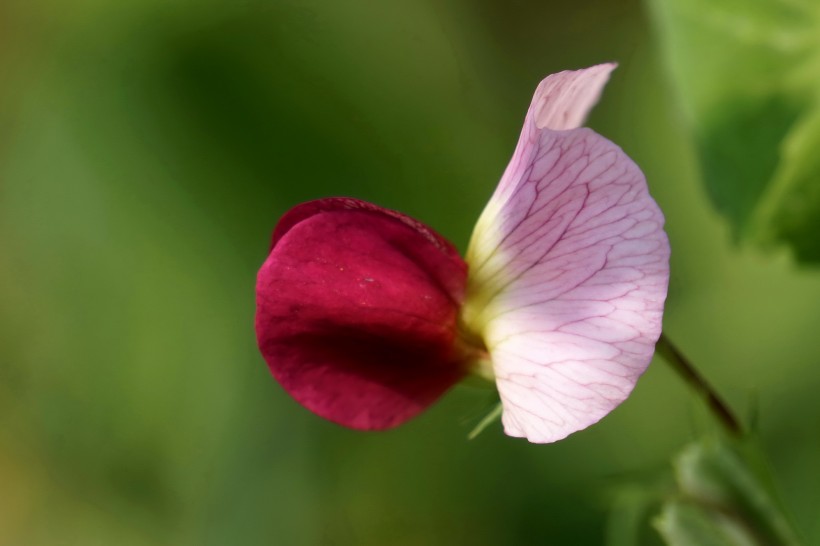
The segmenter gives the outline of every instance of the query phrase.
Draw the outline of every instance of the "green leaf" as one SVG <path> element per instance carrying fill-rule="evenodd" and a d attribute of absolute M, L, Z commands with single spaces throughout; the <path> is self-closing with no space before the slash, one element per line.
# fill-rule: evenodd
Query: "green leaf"
<path fill-rule="evenodd" d="M 686 119 L 693 132 L 706 188 L 716 208 L 729 220 L 736 240 L 751 240 L 760 244 L 785 243 L 793 249 L 798 260 L 820 264 L 820 240 L 813 237 L 820 223 L 820 163 L 815 152 L 820 136 L 820 4 L 807 0 L 650 0 L 658 36 L 663 47 L 664 59 L 678 93 Z"/>
<path fill-rule="evenodd" d="M 817 153 L 820 148 L 820 105 L 816 105 L 813 111 L 806 114 L 790 133 L 783 146 L 783 159 L 782 166 L 775 178 L 769 198 L 760 205 L 758 235 L 761 241 L 767 243 L 781 241 L 790 242 L 799 260 L 807 262 L 820 263 L 820 242 L 816 236 L 820 231 L 820 154 Z"/>
<path fill-rule="evenodd" d="M 795 546 L 801 543 L 763 480 L 752 470 L 755 454 L 748 446 L 740 446 L 736 449 L 723 442 L 705 441 L 688 447 L 676 461 L 676 473 L 681 498 L 668 502 L 656 526 L 670 545 L 698 544 L 765 545 Z M 699 536 L 714 536 L 717 542 L 697 541 Z"/>
<path fill-rule="evenodd" d="M 655 526 L 669 546 L 752 546 L 756 544 L 741 527 L 729 519 L 709 512 L 697 505 L 675 500 L 666 503 L 661 515 L 656 521 Z"/>

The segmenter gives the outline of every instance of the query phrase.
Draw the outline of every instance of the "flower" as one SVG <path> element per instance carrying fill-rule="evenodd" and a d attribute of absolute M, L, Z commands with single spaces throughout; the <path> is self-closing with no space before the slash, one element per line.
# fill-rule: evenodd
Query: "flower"
<path fill-rule="evenodd" d="M 402 214 L 351 198 L 331 198 L 302 204 L 287 212 L 275 229 L 270 252 L 258 275 L 256 330 L 260 349 L 275 378 L 297 401 L 320 416 L 355 429 L 384 429 L 399 425 L 422 411 L 469 373 L 495 380 L 503 407 L 502 420 L 506 434 L 539 443 L 557 441 L 600 420 L 626 398 L 650 362 L 660 331 L 669 273 L 669 249 L 660 210 L 649 195 L 643 174 L 619 147 L 589 129 L 580 127 L 616 65 L 604 64 L 582 70 L 561 72 L 545 78 L 537 88 L 513 157 L 476 226 L 464 261 L 450 243 L 430 228 Z"/>

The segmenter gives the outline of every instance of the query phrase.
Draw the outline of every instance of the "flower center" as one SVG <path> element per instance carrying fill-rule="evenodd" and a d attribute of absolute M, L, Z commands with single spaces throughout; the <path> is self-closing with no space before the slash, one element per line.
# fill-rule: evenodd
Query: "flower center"
<path fill-rule="evenodd" d="M 459 319 L 457 329 L 456 350 L 460 356 L 460 360 L 465 363 L 466 368 L 471 375 L 482 379 L 491 382 L 495 381 L 491 357 L 482 336 L 478 334 L 467 326 L 462 320 Z"/>

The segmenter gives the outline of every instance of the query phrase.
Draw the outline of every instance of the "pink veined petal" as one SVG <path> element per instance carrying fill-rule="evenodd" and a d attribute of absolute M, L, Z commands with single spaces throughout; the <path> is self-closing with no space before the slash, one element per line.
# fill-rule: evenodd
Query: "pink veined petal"
<path fill-rule="evenodd" d="M 272 373 L 289 394 L 314 413 L 345 426 L 358 429 L 383 429 L 393 427 L 415 416 L 464 376 L 465 370 L 455 351 L 456 319 L 463 295 L 467 267 L 450 243 L 424 225 L 404 215 L 354 199 L 336 198 L 305 203 L 292 209 L 278 222 L 270 252 L 258 275 L 256 329 L 259 347 Z"/>
<path fill-rule="evenodd" d="M 564 130 L 574 129 L 582 126 L 589 112 L 599 99 L 602 91 L 612 71 L 617 67 L 617 63 L 605 63 L 581 70 L 565 71 L 548 76 L 538 85 L 529 108 L 519 140 L 513 156 L 496 190 L 496 195 L 500 196 L 510 191 L 525 174 L 524 172 L 532 162 L 541 129 Z"/>
<path fill-rule="evenodd" d="M 540 443 L 557 441 L 600 420 L 627 397 L 650 362 L 659 335 L 669 273 L 669 248 L 660 210 L 649 195 L 643 174 L 619 147 L 587 128 L 558 131 L 547 128 L 533 131 L 533 117 L 545 108 L 553 113 L 557 109 L 543 93 L 553 75 L 540 85 L 527 118 L 521 140 L 502 184 L 491 199 L 477 225 L 467 255 L 470 271 L 464 321 L 481 331 L 491 356 L 503 408 L 502 419 L 506 433 Z M 578 110 L 572 110 L 572 100 L 563 92 L 557 101 L 574 112 L 588 109 L 591 97 L 600 93 L 600 68 L 593 80 L 594 92 L 581 89 Z M 569 80 L 583 82 L 587 70 Z"/>

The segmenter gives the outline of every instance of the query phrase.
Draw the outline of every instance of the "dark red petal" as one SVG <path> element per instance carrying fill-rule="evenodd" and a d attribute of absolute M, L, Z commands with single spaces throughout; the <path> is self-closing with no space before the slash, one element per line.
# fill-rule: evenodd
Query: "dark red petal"
<path fill-rule="evenodd" d="M 462 303 L 467 267 L 452 245 L 431 229 L 405 215 L 354 199 L 334 198 L 310 202 L 295 207 L 281 219 L 274 232 L 270 254 L 258 274 L 256 328 L 259 347 L 274 376 L 297 401 L 320 416 L 356 429 L 382 429 L 396 426 L 421 412 L 465 374 L 454 347 L 457 313 Z"/>

